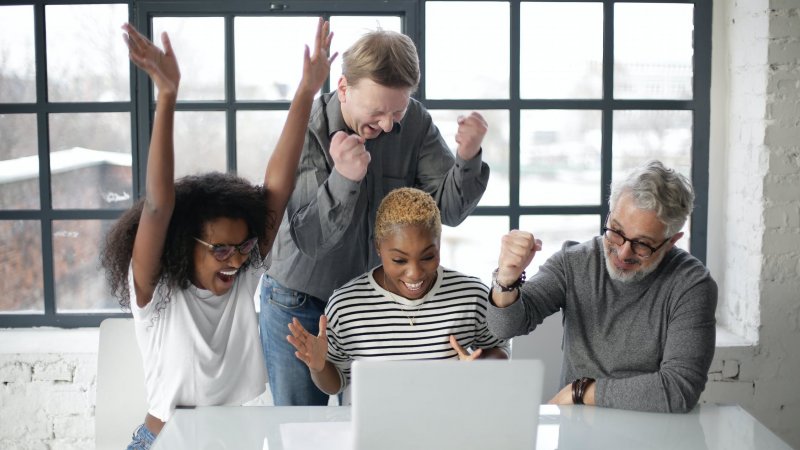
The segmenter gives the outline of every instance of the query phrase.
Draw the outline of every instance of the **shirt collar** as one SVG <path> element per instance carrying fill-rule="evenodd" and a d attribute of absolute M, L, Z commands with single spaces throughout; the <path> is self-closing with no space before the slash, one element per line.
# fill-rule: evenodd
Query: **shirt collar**
<path fill-rule="evenodd" d="M 353 130 L 350 130 L 345 121 L 341 109 L 341 105 L 336 90 L 331 95 L 325 108 L 325 113 L 328 120 L 328 136 L 331 137 L 338 131 L 344 131 L 349 134 L 353 134 Z"/>
<path fill-rule="evenodd" d="M 341 105 L 336 90 L 329 95 L 331 95 L 325 107 L 325 111 L 328 121 L 328 138 L 332 137 L 337 131 L 344 131 L 349 134 L 354 134 L 355 132 L 349 128 L 344 119 L 341 109 Z M 400 122 L 395 122 L 392 130 L 390 134 L 400 133 L 402 121 Z"/>

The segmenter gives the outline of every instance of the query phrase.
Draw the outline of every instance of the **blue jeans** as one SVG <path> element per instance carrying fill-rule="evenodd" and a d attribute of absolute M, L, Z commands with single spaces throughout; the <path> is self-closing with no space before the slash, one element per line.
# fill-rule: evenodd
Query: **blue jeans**
<path fill-rule="evenodd" d="M 133 433 L 131 442 L 128 446 L 126 450 L 149 450 L 151 447 L 156 437 L 148 430 L 144 424 L 140 424 Z"/>
<path fill-rule="evenodd" d="M 323 406 L 328 404 L 329 396 L 317 388 L 312 379 L 307 365 L 295 356 L 295 349 L 285 338 L 290 332 L 287 325 L 296 317 L 309 333 L 317 335 L 319 331 L 319 318 L 324 312 L 325 302 L 315 297 L 284 287 L 267 275 L 263 275 L 260 303 L 259 324 L 263 350 L 267 368 L 270 388 L 275 406 Z"/>

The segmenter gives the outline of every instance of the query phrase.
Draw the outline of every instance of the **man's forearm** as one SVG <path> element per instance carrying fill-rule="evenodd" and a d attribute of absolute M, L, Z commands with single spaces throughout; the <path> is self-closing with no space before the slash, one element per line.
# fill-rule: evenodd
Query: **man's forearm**
<path fill-rule="evenodd" d="M 493 288 L 490 292 L 489 299 L 492 304 L 499 308 L 505 308 L 513 304 L 519 299 L 520 293 L 519 289 L 515 289 L 511 291 L 503 292 Z"/>

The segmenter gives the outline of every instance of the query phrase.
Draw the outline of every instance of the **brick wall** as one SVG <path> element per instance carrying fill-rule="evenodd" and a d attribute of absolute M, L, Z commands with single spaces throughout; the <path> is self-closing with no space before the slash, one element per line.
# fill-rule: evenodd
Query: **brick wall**
<path fill-rule="evenodd" d="M 717 312 L 718 322 L 753 345 L 717 348 L 703 401 L 739 403 L 793 447 L 800 448 L 800 392 L 796 387 L 800 369 L 800 289 L 800 4 L 795 0 L 714 1 L 714 67 L 712 75 L 712 163 L 712 180 L 709 193 L 718 213 L 709 217 L 709 260 L 712 273 L 720 284 L 720 307 Z"/>
<path fill-rule="evenodd" d="M 30 449 L 55 450 L 94 449 L 94 413 L 97 358 L 96 349 L 94 353 L 34 353 L 0 354 L 0 448 L 5 450 Z"/>

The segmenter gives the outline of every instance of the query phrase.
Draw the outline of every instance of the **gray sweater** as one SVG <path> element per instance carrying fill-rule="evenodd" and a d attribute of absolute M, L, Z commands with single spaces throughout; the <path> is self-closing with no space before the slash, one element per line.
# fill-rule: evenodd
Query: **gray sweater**
<path fill-rule="evenodd" d="M 707 374 L 715 349 L 715 311 L 717 300 L 717 286 L 704 265 L 689 253 L 673 247 L 653 272 L 639 282 L 625 283 L 612 280 L 608 275 L 603 254 L 602 236 L 584 243 L 566 242 L 521 289 L 521 300 L 503 309 L 491 305 L 487 319 L 491 333 L 502 339 L 530 333 L 548 316 L 562 309 L 564 330 L 561 385 L 565 386 L 574 379 L 584 376 L 596 379 L 595 403 L 599 406 L 656 412 L 687 412 L 695 406 L 707 380 Z"/>

